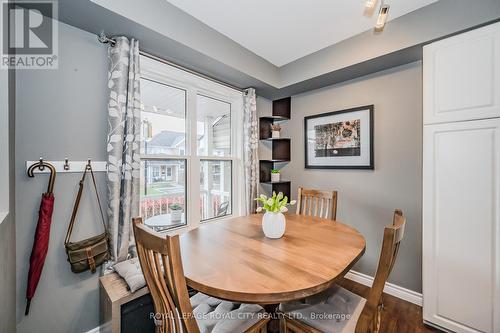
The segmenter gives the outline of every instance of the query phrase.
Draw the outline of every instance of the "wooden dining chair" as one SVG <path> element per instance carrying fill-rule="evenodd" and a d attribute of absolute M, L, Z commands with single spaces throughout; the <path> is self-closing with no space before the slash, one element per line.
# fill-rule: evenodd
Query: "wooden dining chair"
<path fill-rule="evenodd" d="M 190 298 L 188 292 L 182 264 L 179 239 L 179 235 L 171 236 L 159 234 L 143 224 L 142 218 L 133 218 L 133 227 L 139 260 L 145 280 L 151 294 L 155 311 L 155 333 L 193 333 L 217 331 L 224 332 L 233 332 L 266 333 L 267 329 L 268 316 L 258 314 L 264 314 L 264 310 L 260 305 L 246 304 L 239 304 L 221 300 L 199 293 Z"/>
<path fill-rule="evenodd" d="M 317 295 L 307 298 L 302 302 L 280 304 L 280 311 L 284 313 L 281 324 L 281 333 L 298 332 L 315 333 L 324 332 L 347 333 L 380 333 L 383 289 L 396 260 L 400 244 L 404 235 L 406 221 L 401 210 L 395 210 L 392 224 L 385 227 L 380 258 L 375 278 L 367 299 L 361 297 L 339 286 L 335 286 Z M 327 320 L 320 320 L 316 318 L 325 318 L 325 314 L 329 315 Z"/>
<path fill-rule="evenodd" d="M 323 191 L 311 189 L 305 189 L 299 186 L 298 190 L 296 214 L 315 216 L 333 220 L 336 220 L 337 208 L 337 198 L 338 194 L 337 191 Z"/>

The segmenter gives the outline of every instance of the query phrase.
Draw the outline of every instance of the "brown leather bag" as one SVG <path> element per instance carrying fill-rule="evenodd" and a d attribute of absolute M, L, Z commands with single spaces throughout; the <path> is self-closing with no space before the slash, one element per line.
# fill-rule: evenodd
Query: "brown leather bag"
<path fill-rule="evenodd" d="M 71 266 L 71 270 L 75 273 L 83 272 L 90 269 L 92 273 L 95 273 L 96 268 L 111 258 L 109 247 L 109 235 L 107 232 L 102 209 L 97 189 L 96 181 L 90 164 L 86 166 L 82 178 L 79 183 L 79 190 L 74 205 L 70 223 L 69 224 L 65 240 L 65 247 L 69 262 Z M 104 233 L 87 239 L 76 242 L 70 242 L 70 239 L 76 218 L 77 213 L 83 190 L 84 182 L 88 170 L 91 174 L 103 225 L 104 227 Z"/>

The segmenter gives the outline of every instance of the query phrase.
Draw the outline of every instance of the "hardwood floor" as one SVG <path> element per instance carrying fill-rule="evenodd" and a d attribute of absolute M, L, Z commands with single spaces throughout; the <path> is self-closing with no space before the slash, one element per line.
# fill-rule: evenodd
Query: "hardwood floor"
<path fill-rule="evenodd" d="M 384 309 L 381 322 L 381 333 L 417 333 L 442 332 L 442 331 L 423 324 L 422 317 L 422 308 L 419 306 L 384 293 L 383 296 Z M 363 297 L 367 297 L 369 289 L 370 288 L 347 279 L 342 279 L 338 284 L 347 289 Z"/>

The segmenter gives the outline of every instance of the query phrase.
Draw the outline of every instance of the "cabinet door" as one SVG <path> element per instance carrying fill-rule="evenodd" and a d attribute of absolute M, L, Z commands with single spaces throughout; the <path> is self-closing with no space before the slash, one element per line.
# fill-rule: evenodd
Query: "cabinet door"
<path fill-rule="evenodd" d="M 424 126 L 423 213 L 423 272 L 424 320 L 456 332 L 500 332 L 500 196 L 500 118 Z"/>
<path fill-rule="evenodd" d="M 423 52 L 423 70 L 424 124 L 491 118 L 500 116 L 500 23 L 494 24 L 426 45 Z"/>

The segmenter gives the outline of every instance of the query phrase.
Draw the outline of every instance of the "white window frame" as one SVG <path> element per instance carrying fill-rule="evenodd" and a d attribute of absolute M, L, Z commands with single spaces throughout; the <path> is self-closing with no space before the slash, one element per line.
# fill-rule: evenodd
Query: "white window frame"
<path fill-rule="evenodd" d="M 0 70 L 0 224 L 2 224 L 9 214 L 9 186 L 10 182 L 9 177 L 9 98 L 9 74 L 7 70 Z"/>
<path fill-rule="evenodd" d="M 244 214 L 244 174 L 242 158 L 243 154 L 243 93 L 239 91 L 187 72 L 157 60 L 141 55 L 141 77 L 187 91 L 186 92 L 186 138 L 185 155 L 180 156 L 163 154 L 153 155 L 141 155 L 141 159 L 158 160 L 186 160 L 185 172 L 186 182 L 186 225 L 166 230 L 166 232 L 174 234 L 197 228 L 202 224 L 211 223 Z M 202 95 L 229 103 L 231 107 L 231 156 L 197 156 L 197 95 Z M 200 196 L 200 160 L 232 161 L 232 190 L 231 213 L 222 217 L 217 217 L 201 222 L 201 218 L 199 206 Z"/>

